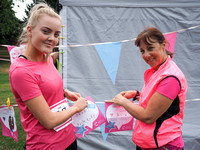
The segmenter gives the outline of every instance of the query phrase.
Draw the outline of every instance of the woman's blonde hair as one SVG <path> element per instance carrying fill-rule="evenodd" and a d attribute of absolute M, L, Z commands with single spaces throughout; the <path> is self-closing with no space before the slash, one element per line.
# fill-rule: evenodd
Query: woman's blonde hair
<path fill-rule="evenodd" d="M 41 16 L 41 15 L 45 14 L 51 17 L 53 17 L 58 18 L 61 22 L 61 18 L 60 15 L 55 12 L 54 9 L 47 5 L 46 3 L 42 2 L 37 4 L 31 9 L 29 17 L 27 21 L 24 26 L 23 30 L 18 40 L 18 45 L 24 44 L 28 42 L 28 37 L 26 29 L 27 29 L 27 26 L 31 26 L 29 27 L 33 28 L 35 27 L 38 20 Z M 45 59 L 46 61 L 49 55 L 48 53 Z"/>
<path fill-rule="evenodd" d="M 28 37 L 26 32 L 27 26 L 29 26 L 33 28 L 34 28 L 38 20 L 42 14 L 44 14 L 48 15 L 52 17 L 58 18 L 61 22 L 61 17 L 52 9 L 54 8 L 52 8 L 45 3 L 43 2 L 38 4 L 37 4 L 31 9 L 29 17 L 27 21 L 19 38 L 18 43 L 19 45 L 24 44 L 28 42 Z"/>

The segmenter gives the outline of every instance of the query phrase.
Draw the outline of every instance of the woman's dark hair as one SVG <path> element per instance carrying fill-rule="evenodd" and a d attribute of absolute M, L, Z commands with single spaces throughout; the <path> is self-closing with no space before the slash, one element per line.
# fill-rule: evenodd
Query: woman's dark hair
<path fill-rule="evenodd" d="M 167 42 L 161 31 L 154 27 L 149 27 L 147 28 L 139 34 L 135 42 L 135 44 L 138 48 L 140 45 L 141 41 L 142 41 L 147 45 L 151 45 L 153 43 L 158 42 L 160 44 L 167 43 Z M 167 55 L 170 55 L 171 59 L 173 57 L 173 53 L 170 52 L 166 50 Z"/>

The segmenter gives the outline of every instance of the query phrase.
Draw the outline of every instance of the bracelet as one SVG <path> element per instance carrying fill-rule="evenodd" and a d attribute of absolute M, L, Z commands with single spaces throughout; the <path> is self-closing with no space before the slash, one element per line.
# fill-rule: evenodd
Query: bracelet
<path fill-rule="evenodd" d="M 133 101 L 137 100 L 137 96 L 139 96 L 139 91 L 137 89 L 136 93 L 137 92 L 135 96 L 134 98 L 133 96 Z"/>

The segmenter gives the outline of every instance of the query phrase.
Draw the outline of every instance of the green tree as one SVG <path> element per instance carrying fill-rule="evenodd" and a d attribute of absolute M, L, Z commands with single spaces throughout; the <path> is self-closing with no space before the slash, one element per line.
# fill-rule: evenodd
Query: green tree
<path fill-rule="evenodd" d="M 25 10 L 26 17 L 23 18 L 23 21 L 26 22 L 28 18 L 31 8 L 36 4 L 40 2 L 44 2 L 48 4 L 50 6 L 51 6 L 58 14 L 61 8 L 61 5 L 59 5 L 59 0 L 32 0 L 34 1 L 30 4 L 27 4 L 26 6 L 27 8 Z"/>
<path fill-rule="evenodd" d="M 15 12 L 12 9 L 14 5 L 13 0 L 0 0 L 0 44 L 10 45 L 14 44 L 15 45 L 17 41 L 17 39 L 21 31 L 23 22 L 21 21 L 15 16 Z"/>

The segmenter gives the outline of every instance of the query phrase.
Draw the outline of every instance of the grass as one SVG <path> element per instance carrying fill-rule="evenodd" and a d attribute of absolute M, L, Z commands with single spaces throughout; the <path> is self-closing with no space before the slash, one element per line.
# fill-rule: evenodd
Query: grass
<path fill-rule="evenodd" d="M 18 133 L 18 142 L 17 142 L 13 139 L 10 137 L 2 136 L 2 126 L 0 123 L 0 149 L 7 150 L 23 150 L 23 146 L 25 145 L 26 134 L 23 129 L 21 124 L 20 117 L 20 112 L 18 107 L 16 106 L 14 107 L 16 120 Z M 6 105 L 7 98 L 9 97 L 12 105 L 16 104 L 16 102 L 13 94 L 12 93 L 9 81 L 9 70 L 10 62 L 4 61 L 0 61 L 0 106 L 2 105 Z"/>
<path fill-rule="evenodd" d="M 0 105 L 5 104 L 6 101 L 8 97 L 11 99 L 11 103 L 14 104 L 16 103 L 10 87 L 9 78 L 9 70 L 10 62 L 2 61 L 0 61 L 0 94 L 1 92 L 0 97 Z"/>

